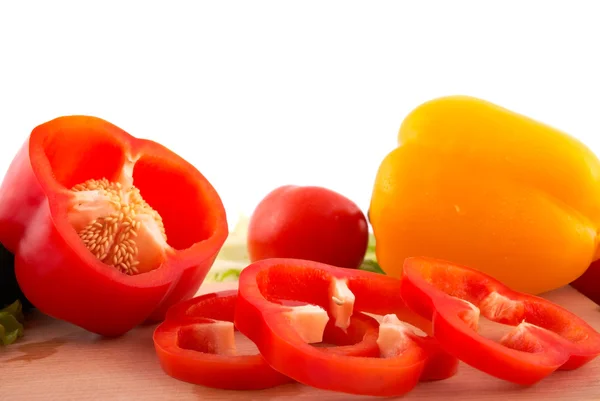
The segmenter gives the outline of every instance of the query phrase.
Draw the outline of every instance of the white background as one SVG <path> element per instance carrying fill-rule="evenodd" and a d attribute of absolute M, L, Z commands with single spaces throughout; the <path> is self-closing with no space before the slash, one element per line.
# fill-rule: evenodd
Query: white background
<path fill-rule="evenodd" d="M 395 146 L 397 130 L 405 114 L 422 102 L 442 95 L 463 94 L 481 97 L 566 130 L 600 153 L 600 22 L 593 1 L 477 1 L 471 2 L 385 1 L 268 1 L 162 1 L 35 2 L 0 0 L 0 176 L 4 173 L 19 146 L 34 126 L 61 115 L 86 114 L 102 117 L 136 136 L 157 140 L 192 162 L 205 174 L 221 194 L 232 224 L 240 212 L 251 213 L 257 202 L 269 191 L 283 184 L 309 184 L 329 187 L 355 200 L 366 212 L 376 171 L 382 158 Z"/>

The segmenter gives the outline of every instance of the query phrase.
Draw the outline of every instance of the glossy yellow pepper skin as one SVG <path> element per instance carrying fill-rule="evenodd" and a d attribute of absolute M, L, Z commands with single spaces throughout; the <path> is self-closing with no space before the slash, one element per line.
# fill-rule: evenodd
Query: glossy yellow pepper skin
<path fill-rule="evenodd" d="M 585 145 L 565 133 L 524 116 L 483 100 L 464 96 L 452 96 L 432 100 L 417 107 L 404 119 L 398 134 L 398 147 L 386 156 L 377 173 L 370 204 L 369 217 L 376 240 L 377 259 L 385 273 L 399 278 L 404 258 L 412 256 L 426 256 L 439 258 L 470 266 L 491 275 L 516 290 L 537 294 L 564 286 L 583 274 L 592 261 L 598 259 L 598 230 L 600 226 L 600 161 Z"/>

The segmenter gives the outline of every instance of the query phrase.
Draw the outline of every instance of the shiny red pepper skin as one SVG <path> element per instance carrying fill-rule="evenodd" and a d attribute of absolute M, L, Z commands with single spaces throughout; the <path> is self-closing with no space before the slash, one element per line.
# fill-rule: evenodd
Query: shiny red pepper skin
<path fill-rule="evenodd" d="M 438 340 L 445 350 L 471 366 L 498 378 L 523 385 L 535 384 L 555 371 L 577 369 L 600 354 L 600 334 L 584 321 L 569 311 L 543 298 L 513 291 L 492 277 L 470 268 L 435 259 L 414 257 L 406 259 L 403 268 L 401 294 L 408 306 L 422 316 L 432 321 L 433 336 Z M 480 314 L 493 321 L 517 327 L 497 342 L 479 335 L 476 330 Z"/>
<path fill-rule="evenodd" d="M 15 271 L 18 282 L 26 297 L 42 312 L 105 336 L 121 335 L 145 320 L 162 320 L 167 309 L 175 303 L 194 296 L 205 277 L 228 234 L 225 210 L 217 192 L 196 168 L 166 148 L 152 141 L 135 138 L 119 128 L 99 118 L 83 116 L 59 117 L 35 128 L 10 165 L 0 188 L 0 242 L 15 255 Z M 85 246 L 68 220 L 67 200 L 72 186 L 92 178 L 113 180 L 119 176 L 131 157 L 137 158 L 132 173 L 134 183 L 141 191 L 145 200 L 162 216 L 169 239 L 169 244 L 177 250 L 156 269 L 142 274 L 128 276 L 100 262 Z"/>
<path fill-rule="evenodd" d="M 153 337 L 156 351 L 163 370 L 171 376 L 183 381 L 215 388 L 237 390 L 254 390 L 268 388 L 294 381 L 292 379 L 272 369 L 260 354 L 248 355 L 227 355 L 210 352 L 211 344 L 205 339 L 196 339 L 185 331 L 196 324 L 210 324 L 216 321 L 233 321 L 237 298 L 237 290 L 206 294 L 177 304 L 168 311 L 165 321 L 156 328 Z M 328 353 L 332 350 L 337 354 L 372 356 L 378 352 L 377 337 L 379 324 L 374 318 L 358 313 L 352 319 L 350 327 L 344 332 L 332 324 L 327 325 L 324 335 L 325 342 L 341 345 L 333 348 L 321 348 L 319 352 Z"/>
<path fill-rule="evenodd" d="M 240 276 L 238 302 L 234 321 L 239 330 L 254 342 L 263 356 L 273 368 L 304 384 L 322 389 L 355 394 L 381 396 L 396 396 L 408 393 L 419 381 L 444 379 L 456 374 L 458 361 L 441 350 L 436 341 L 430 338 L 417 339 L 414 335 L 402 355 L 389 358 L 359 358 L 333 354 L 325 355 L 303 341 L 287 320 L 288 309 L 280 300 L 300 301 L 320 306 L 331 313 L 328 291 L 333 278 L 346 279 L 348 288 L 355 296 L 354 310 L 382 315 L 395 313 L 401 320 L 407 320 L 426 331 L 428 327 L 410 313 L 400 296 L 400 280 L 379 274 L 356 270 L 340 268 L 311 261 L 291 259 L 268 259 L 253 263 L 242 271 Z"/>
<path fill-rule="evenodd" d="M 588 268 L 583 275 L 571 283 L 571 286 L 596 303 L 600 305 L 600 260 L 592 263 Z"/>

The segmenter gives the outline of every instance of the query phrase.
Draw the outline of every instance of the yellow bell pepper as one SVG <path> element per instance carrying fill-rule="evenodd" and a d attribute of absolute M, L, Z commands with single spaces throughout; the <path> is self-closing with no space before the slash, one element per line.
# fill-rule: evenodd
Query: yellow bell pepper
<path fill-rule="evenodd" d="M 450 96 L 429 101 L 414 109 L 401 124 L 398 137 L 399 146 L 386 156 L 379 168 L 373 190 L 369 214 L 376 241 L 376 256 L 383 270 L 391 276 L 400 277 L 404 259 L 411 256 L 426 256 L 439 258 L 466 265 L 487 273 L 516 290 L 536 294 L 564 286 L 582 275 L 591 262 L 598 259 L 598 229 L 600 225 L 600 161 L 586 146 L 563 132 L 483 100 L 464 96 Z"/>

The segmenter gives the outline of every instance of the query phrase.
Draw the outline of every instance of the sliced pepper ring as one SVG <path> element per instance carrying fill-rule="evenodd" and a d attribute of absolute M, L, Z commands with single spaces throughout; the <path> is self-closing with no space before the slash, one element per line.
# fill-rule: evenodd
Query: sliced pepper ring
<path fill-rule="evenodd" d="M 315 329 L 309 336 L 296 328 L 291 309 L 282 300 L 299 301 L 318 306 L 327 313 L 329 319 L 342 330 L 346 328 L 347 317 L 357 311 L 381 315 L 391 314 L 403 318 L 425 331 L 429 329 L 427 324 L 419 327 L 423 320 L 415 319 L 400 297 L 400 281 L 380 274 L 335 267 L 312 261 L 291 259 L 268 259 L 253 263 L 243 270 L 239 279 L 239 292 L 234 321 L 239 330 L 256 344 L 263 357 L 273 368 L 303 384 L 322 389 L 355 394 L 381 396 L 399 396 L 409 391 L 421 380 L 440 380 L 453 376 L 457 370 L 458 360 L 444 352 L 433 338 L 419 337 L 412 331 L 397 327 L 389 327 L 398 334 L 390 342 L 382 337 L 382 328 L 387 327 L 387 323 L 381 325 L 378 338 L 379 350 L 375 356 L 352 356 L 331 352 L 326 354 L 318 351 L 309 343 L 320 341 Z M 390 321 L 389 326 L 398 326 Z M 388 356 L 381 358 L 382 353 Z"/>
<path fill-rule="evenodd" d="M 475 368 L 498 378 L 523 385 L 532 385 L 558 370 L 570 370 L 580 367 L 600 354 L 600 334 L 583 320 L 567 310 L 543 298 L 514 291 L 488 275 L 470 268 L 431 258 L 415 257 L 404 260 L 401 294 L 408 306 L 422 316 L 432 321 L 433 335 L 448 352 Z M 492 321 L 516 327 L 497 341 L 484 337 L 477 332 L 480 314 Z"/>
<path fill-rule="evenodd" d="M 153 335 L 154 344 L 162 368 L 170 376 L 180 380 L 213 388 L 236 390 L 253 390 L 269 388 L 294 381 L 292 379 L 271 368 L 260 354 L 244 355 L 236 353 L 233 335 L 234 327 L 233 323 L 238 291 L 232 290 L 203 295 L 174 305 L 167 313 L 165 321 L 158 326 Z M 325 329 L 324 338 L 326 342 L 341 346 L 318 349 L 323 353 L 329 353 L 355 355 L 374 355 L 378 353 L 377 336 L 379 324 L 374 318 L 363 314 L 354 315 L 348 330 L 344 331 L 329 323 Z"/>

